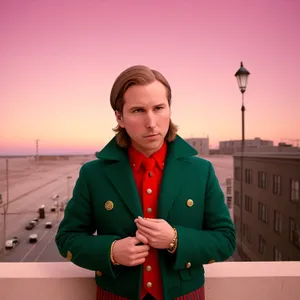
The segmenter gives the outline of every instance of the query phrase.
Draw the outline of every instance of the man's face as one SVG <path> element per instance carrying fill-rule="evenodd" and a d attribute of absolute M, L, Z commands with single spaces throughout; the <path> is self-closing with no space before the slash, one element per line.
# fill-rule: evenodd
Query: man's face
<path fill-rule="evenodd" d="M 124 95 L 124 100 L 123 113 L 121 116 L 118 111 L 116 114 L 117 121 L 120 127 L 125 128 L 131 139 L 133 147 L 147 156 L 149 156 L 159 150 L 163 143 L 169 128 L 170 118 L 170 109 L 167 98 L 167 92 L 165 86 L 158 81 L 155 81 L 147 85 L 134 85 L 127 90 Z"/>

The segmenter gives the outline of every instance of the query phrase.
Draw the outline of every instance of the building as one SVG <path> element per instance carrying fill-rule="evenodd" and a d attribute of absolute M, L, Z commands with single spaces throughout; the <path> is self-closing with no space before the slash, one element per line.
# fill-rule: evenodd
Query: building
<path fill-rule="evenodd" d="M 237 152 L 241 152 L 241 140 L 231 140 L 227 141 L 221 141 L 219 142 L 219 146 L 220 154 L 224 154 L 231 155 Z M 265 140 L 263 140 L 259 138 L 255 138 L 253 139 L 246 139 L 244 145 L 245 152 L 248 151 L 252 151 L 252 149 L 254 149 L 266 147 L 274 147 L 274 145 L 273 141 Z"/>
<path fill-rule="evenodd" d="M 241 158 L 240 154 L 234 155 L 234 222 L 236 227 L 237 237 L 237 251 L 242 260 L 263 261 L 300 260 L 300 153 L 244 153 L 243 164 L 243 184 L 242 188 L 243 194 L 241 198 Z"/>
<path fill-rule="evenodd" d="M 198 151 L 199 155 L 208 156 L 209 154 L 209 139 L 208 137 L 206 138 L 189 138 L 185 139 L 190 145 Z"/>

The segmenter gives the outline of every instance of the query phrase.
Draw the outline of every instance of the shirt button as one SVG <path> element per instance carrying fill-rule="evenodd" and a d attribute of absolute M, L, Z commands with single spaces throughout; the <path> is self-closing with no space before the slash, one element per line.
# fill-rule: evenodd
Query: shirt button
<path fill-rule="evenodd" d="M 150 288 L 152 287 L 152 282 L 147 282 L 147 287 Z"/>
<path fill-rule="evenodd" d="M 152 189 L 148 188 L 146 191 L 146 193 L 150 195 L 151 193 L 152 195 Z"/>
<path fill-rule="evenodd" d="M 152 212 L 152 208 L 147 208 L 147 212 L 150 213 Z"/>
<path fill-rule="evenodd" d="M 189 262 L 186 263 L 186 268 L 190 268 L 191 267 L 191 263 Z"/>
<path fill-rule="evenodd" d="M 146 265 L 146 271 L 148 272 L 152 270 L 152 268 L 149 264 L 147 267 Z"/>

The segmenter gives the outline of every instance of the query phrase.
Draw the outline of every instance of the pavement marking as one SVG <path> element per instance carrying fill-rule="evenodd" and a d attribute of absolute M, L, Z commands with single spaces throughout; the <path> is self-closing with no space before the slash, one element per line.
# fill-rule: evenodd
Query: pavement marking
<path fill-rule="evenodd" d="M 25 255 L 20 262 L 23 262 L 26 258 L 33 250 L 37 245 L 39 241 L 41 241 L 44 237 L 44 236 L 50 232 L 46 231 L 45 232 L 42 236 L 37 242 L 37 243 L 34 244 Z"/>
<path fill-rule="evenodd" d="M 35 262 L 38 260 L 48 246 L 52 241 L 54 237 L 55 237 L 57 232 L 55 231 L 51 238 L 49 240 L 40 252 L 39 254 L 34 261 Z M 58 224 L 56 224 L 54 228 L 53 226 L 53 229 L 58 227 Z"/>

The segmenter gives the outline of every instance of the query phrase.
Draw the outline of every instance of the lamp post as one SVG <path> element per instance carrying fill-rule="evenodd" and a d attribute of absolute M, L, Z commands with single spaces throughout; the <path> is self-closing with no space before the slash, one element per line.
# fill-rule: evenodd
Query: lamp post
<path fill-rule="evenodd" d="M 70 179 L 72 179 L 72 176 L 67 176 L 67 201 L 69 201 L 70 197 Z"/>
<path fill-rule="evenodd" d="M 235 76 L 237 80 L 239 88 L 242 94 L 242 104 L 241 108 L 242 116 L 242 137 L 241 144 L 240 165 L 241 172 L 240 181 L 240 232 L 240 247 L 242 255 L 244 256 L 242 243 L 243 233 L 243 162 L 244 152 L 245 134 L 244 113 L 245 113 L 244 98 L 244 94 L 246 90 L 247 86 L 248 77 L 250 74 L 247 69 L 244 68 L 243 63 L 242 61 L 239 69 L 235 74 Z"/>

